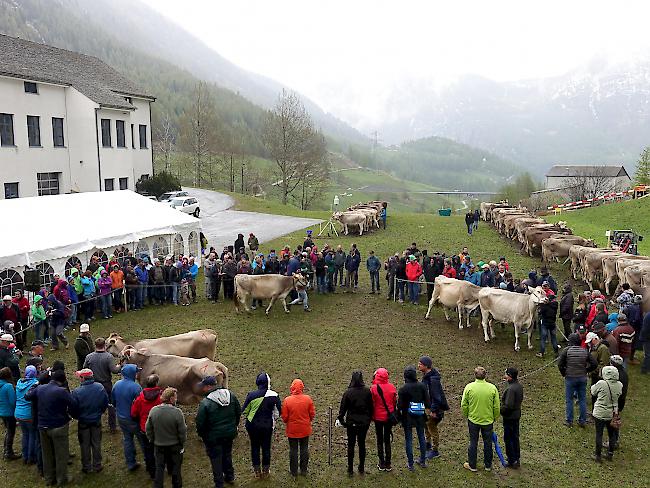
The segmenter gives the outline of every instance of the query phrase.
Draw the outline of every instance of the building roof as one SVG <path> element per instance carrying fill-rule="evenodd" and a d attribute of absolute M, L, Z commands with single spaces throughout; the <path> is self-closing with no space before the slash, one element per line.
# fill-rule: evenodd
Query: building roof
<path fill-rule="evenodd" d="M 548 177 L 564 177 L 564 178 L 577 176 L 598 177 L 610 177 L 629 176 L 623 165 L 556 165 L 549 169 L 545 176 Z"/>
<path fill-rule="evenodd" d="M 153 99 L 155 98 L 123 76 L 98 58 L 50 46 L 0 34 L 0 75 L 28 80 L 71 86 L 93 101 L 104 107 L 131 110 L 134 106 L 124 97 L 131 96 Z"/>

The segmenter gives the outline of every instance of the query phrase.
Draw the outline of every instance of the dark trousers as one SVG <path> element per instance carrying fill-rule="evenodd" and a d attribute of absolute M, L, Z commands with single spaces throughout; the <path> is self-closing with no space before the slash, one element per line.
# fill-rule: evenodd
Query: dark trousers
<path fill-rule="evenodd" d="M 234 290 L 234 283 L 233 279 L 224 279 L 223 281 L 224 293 L 224 299 L 231 299 L 233 298 Z"/>
<path fill-rule="evenodd" d="M 395 277 L 393 276 L 387 276 L 388 288 L 388 292 L 387 296 L 390 300 L 394 297 L 395 289 Z"/>
<path fill-rule="evenodd" d="M 234 480 L 235 476 L 232 461 L 232 439 L 221 438 L 214 443 L 206 444 L 206 452 L 210 460 L 212 469 L 215 488 L 222 488 L 225 482 L 230 482 Z"/>
<path fill-rule="evenodd" d="M 78 438 L 80 446 L 80 450 L 82 469 L 86 471 L 100 468 L 102 464 L 101 441 L 102 436 L 101 423 L 95 424 L 85 424 L 79 421 L 78 428 Z"/>
<path fill-rule="evenodd" d="M 387 422 L 383 422 L 375 421 L 375 427 L 377 443 L 377 450 L 380 466 L 389 466 L 391 463 L 392 451 L 391 444 L 392 426 Z"/>
<path fill-rule="evenodd" d="M 608 451 L 608 455 L 612 455 L 615 448 L 616 440 L 617 438 L 615 429 L 611 427 L 610 420 L 602 420 L 598 418 L 594 418 L 595 424 L 596 437 L 595 456 L 600 457 L 602 452 L 603 436 L 604 429 L 606 428 L 608 433 L 609 442 Z"/>
<path fill-rule="evenodd" d="M 309 457 L 309 450 L 308 446 L 309 440 L 309 436 L 302 438 L 289 438 L 290 456 L 290 472 L 292 476 L 297 476 L 298 472 L 298 466 L 300 466 L 300 472 L 302 475 L 306 475 L 308 467 Z M 300 460 L 299 457 L 299 452 L 300 454 Z"/>
<path fill-rule="evenodd" d="M 434 284 L 428 283 L 426 284 L 427 290 L 427 303 L 431 300 L 434 289 Z"/>
<path fill-rule="evenodd" d="M 181 488 L 182 484 L 181 467 L 184 455 L 180 452 L 184 449 L 181 444 L 170 446 L 154 446 L 155 466 L 155 471 L 154 488 L 160 488 L 164 487 L 165 469 L 172 475 L 172 488 Z"/>
<path fill-rule="evenodd" d="M 650 341 L 647 341 L 642 343 L 643 347 L 644 357 L 641 368 L 641 373 L 645 374 L 650 373 Z"/>
<path fill-rule="evenodd" d="M 134 287 L 132 288 L 127 288 L 127 292 L 128 308 L 131 310 L 135 309 L 137 304 L 137 297 L 138 289 Z"/>
<path fill-rule="evenodd" d="M 503 420 L 504 436 L 504 440 L 507 458 L 509 465 L 520 461 L 519 425 L 520 421 L 519 419 L 513 420 L 505 419 Z"/>
<path fill-rule="evenodd" d="M 68 341 L 63 333 L 65 325 L 62 317 L 57 315 L 52 316 L 50 320 L 50 333 L 52 348 L 54 349 L 58 349 L 60 340 L 66 347 L 68 345 Z"/>
<path fill-rule="evenodd" d="M 262 429 L 250 427 L 246 427 L 250 438 L 251 448 L 251 459 L 253 468 L 258 468 L 261 466 L 268 468 L 271 462 L 271 448 L 273 429 L 269 427 L 268 429 Z M 260 462 L 260 449 L 262 454 L 261 463 Z"/>
<path fill-rule="evenodd" d="M 347 429 L 348 444 L 347 449 L 348 473 L 353 471 L 355 448 L 355 444 L 358 444 L 359 452 L 359 463 L 358 467 L 360 473 L 365 471 L 366 443 L 366 438 L 369 427 L 369 425 L 359 425 L 357 426 L 348 426 Z"/>
<path fill-rule="evenodd" d="M 52 429 L 39 429 L 43 461 L 43 471 L 46 484 L 55 484 L 62 485 L 67 483 L 68 479 L 68 463 L 70 455 L 69 450 L 69 425 L 67 424 L 61 427 Z"/>
<path fill-rule="evenodd" d="M 374 293 L 375 289 L 378 293 L 380 290 L 379 270 L 373 272 L 373 271 L 369 272 L 370 276 L 371 284 L 371 289 Z"/>
<path fill-rule="evenodd" d="M 117 430 L 116 412 L 115 407 L 110 403 L 107 410 L 108 416 L 108 422 L 110 431 L 113 432 Z M 109 399 L 112 398 L 112 382 L 103 382 L 99 383 L 104 387 Z"/>
<path fill-rule="evenodd" d="M 568 339 L 568 337 L 572 332 L 571 327 L 571 323 L 572 325 L 571 319 L 565 319 L 563 318 L 562 320 L 563 324 L 564 334 L 567 339 Z"/>
<path fill-rule="evenodd" d="M 145 463 L 146 470 L 152 480 L 155 478 L 155 466 L 154 445 L 147 439 L 146 433 L 139 431 L 136 436 L 141 446 Z"/>
<path fill-rule="evenodd" d="M 83 304 L 86 321 L 94 317 L 95 309 L 95 304 L 94 295 L 89 295 L 91 296 L 84 296 L 84 297 L 87 301 Z"/>
<path fill-rule="evenodd" d="M 23 461 L 36 464 L 38 460 L 37 449 L 37 445 L 40 451 L 40 444 L 37 444 L 38 430 L 31 421 L 20 421 L 20 423 L 22 434 L 22 455 Z"/>
<path fill-rule="evenodd" d="M 335 266 L 334 277 L 334 285 L 336 285 L 337 284 L 337 280 L 338 278 L 338 285 L 341 286 L 343 285 L 344 275 L 344 271 L 343 266 Z"/>
<path fill-rule="evenodd" d="M 479 432 L 481 435 L 483 440 L 484 456 L 484 466 L 491 469 L 493 457 L 492 436 L 493 428 L 493 424 L 483 425 L 474 424 L 474 423 L 468 420 L 468 423 L 470 442 L 468 449 L 468 462 L 471 468 L 476 468 L 477 462 L 477 455 Z"/>
<path fill-rule="evenodd" d="M 215 279 L 211 280 L 211 294 L 212 300 L 217 301 L 218 299 L 221 287 L 221 279 Z"/>
<path fill-rule="evenodd" d="M 121 289 L 117 289 L 112 292 L 113 294 L 112 301 L 113 299 L 113 305 L 116 311 L 124 308 L 122 300 L 123 298 L 123 290 Z"/>
<path fill-rule="evenodd" d="M 3 423 L 5 427 L 4 445 L 4 449 L 3 453 L 5 457 L 11 456 L 15 454 L 13 448 L 14 441 L 16 430 L 16 421 L 15 417 L 11 416 L 1 417 Z"/>

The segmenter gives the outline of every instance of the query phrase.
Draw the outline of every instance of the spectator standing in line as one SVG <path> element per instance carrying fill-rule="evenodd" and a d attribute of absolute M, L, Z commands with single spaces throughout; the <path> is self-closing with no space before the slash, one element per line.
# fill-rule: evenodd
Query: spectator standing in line
<path fill-rule="evenodd" d="M 222 488 L 225 482 L 230 484 L 234 482 L 235 476 L 232 460 L 232 443 L 237 434 L 237 429 L 242 413 L 240 404 L 234 393 L 226 388 L 217 386 L 216 377 L 209 376 L 200 381 L 199 386 L 207 396 L 200 403 L 196 419 L 196 427 L 198 435 L 202 439 L 211 463 L 215 488 Z"/>
<path fill-rule="evenodd" d="M 618 381 L 619 377 L 618 371 L 616 367 L 607 365 L 602 370 L 602 379 L 595 384 L 591 386 L 591 393 L 595 400 L 593 408 L 593 416 L 595 423 L 596 432 L 594 461 L 598 463 L 602 463 L 603 432 L 606 427 L 609 440 L 606 458 L 611 461 L 616 447 L 616 438 L 615 430 L 611 425 L 611 421 L 614 415 L 618 415 L 618 400 L 622 392 L 622 383 Z"/>
<path fill-rule="evenodd" d="M 480 433 L 483 439 L 484 457 L 484 467 L 486 471 L 491 471 L 493 458 L 492 435 L 494 422 L 500 415 L 500 404 L 498 391 L 495 385 L 486 381 L 487 372 L 483 367 L 479 366 L 474 369 L 475 381 L 466 385 L 462 395 L 461 406 L 463 414 L 468 420 L 470 443 L 468 449 L 468 461 L 462 466 L 472 472 L 477 472 L 477 456 L 478 438 Z"/>
<path fill-rule="evenodd" d="M 587 375 L 596 369 L 598 364 L 596 360 L 589 351 L 581 346 L 581 339 L 578 333 L 571 333 L 568 338 L 569 346 L 561 351 L 558 361 L 558 367 L 565 380 L 565 405 L 566 409 L 565 424 L 568 428 L 573 425 L 574 413 L 574 399 L 577 398 L 579 407 L 579 425 L 584 428 L 587 422 L 586 403 L 586 397 Z"/>
<path fill-rule="evenodd" d="M 84 323 L 80 325 L 79 330 L 80 334 L 75 341 L 74 348 L 76 356 L 77 366 L 77 371 L 82 369 L 87 356 L 94 351 L 94 343 L 90 333 L 89 323 Z"/>
<path fill-rule="evenodd" d="M 112 267 L 112 271 L 110 273 L 112 296 L 112 301 L 116 312 L 119 313 L 124 311 L 123 296 L 123 290 L 125 277 L 124 273 L 120 268 L 119 264 L 115 263 Z"/>
<path fill-rule="evenodd" d="M 618 324 L 612 333 L 612 335 L 617 342 L 618 346 L 618 355 L 622 356 L 624 369 L 628 369 L 628 364 L 631 357 L 635 334 L 636 333 L 634 329 L 628 322 L 627 316 L 623 313 L 618 313 Z"/>
<path fill-rule="evenodd" d="M 12 303 L 18 306 L 19 312 L 19 319 L 21 326 L 21 330 L 28 327 L 29 319 L 30 305 L 28 300 L 24 295 L 23 290 L 16 290 L 12 299 Z M 17 330 L 15 335 L 16 345 L 20 350 L 23 350 L 26 342 L 26 333 L 20 332 Z M 67 283 L 62 279 L 64 288 L 67 288 Z"/>
<path fill-rule="evenodd" d="M 136 460 L 136 450 L 134 440 L 134 436 L 138 439 L 146 461 L 146 442 L 142 437 L 141 432 L 144 432 L 144 427 L 141 428 L 138 423 L 132 416 L 132 406 L 135 400 L 140 394 L 142 389 L 139 384 L 135 381 L 138 370 L 137 366 L 130 364 L 125 364 L 121 369 L 122 379 L 116 382 L 112 390 L 111 401 L 114 406 L 118 423 L 123 437 L 123 450 L 128 471 L 134 471 L 141 466 Z"/>
<path fill-rule="evenodd" d="M 362 371 L 354 371 L 348 388 L 344 393 L 340 403 L 339 413 L 337 418 L 336 425 L 345 427 L 347 431 L 347 448 L 348 476 L 352 477 L 354 473 L 354 463 L 355 445 L 358 444 L 359 452 L 359 458 L 358 471 L 360 475 L 365 474 L 366 442 L 366 438 L 372 417 L 373 411 L 373 404 L 372 395 L 368 387 L 364 385 Z"/>
<path fill-rule="evenodd" d="M 0 325 L 5 323 L 7 321 L 11 321 L 14 327 L 13 332 L 14 336 L 16 336 L 22 331 L 21 316 L 19 306 L 13 302 L 11 295 L 5 295 L 0 306 Z M 14 337 L 17 346 L 22 343 L 20 338 Z M 14 377 L 17 381 L 20 375 Z"/>
<path fill-rule="evenodd" d="M 373 420 L 375 424 L 375 428 L 377 444 L 377 451 L 379 460 L 378 467 L 379 471 L 392 471 L 392 467 L 391 463 L 392 457 L 392 435 L 393 419 L 396 419 L 397 397 L 397 391 L 394 385 L 389 382 L 389 372 L 384 368 L 379 368 L 374 373 L 372 385 L 370 389 L 373 403 Z"/>
<path fill-rule="evenodd" d="M 553 293 L 557 295 L 557 284 L 555 279 L 551 276 L 547 267 L 543 265 L 540 269 L 540 274 L 537 278 L 537 283 L 535 283 L 535 286 L 541 286 L 544 282 L 548 282 L 549 287 L 553 292 Z"/>
<path fill-rule="evenodd" d="M 38 294 L 34 296 L 33 303 L 31 306 L 31 313 L 33 320 L 34 335 L 36 340 L 44 341 L 44 330 L 47 326 L 47 318 L 45 310 L 43 306 L 43 297 Z"/>
<path fill-rule="evenodd" d="M 375 294 L 375 289 L 379 294 L 380 290 L 380 284 L 379 277 L 381 266 L 381 262 L 375 255 L 373 250 L 369 251 L 369 256 L 366 261 L 366 267 L 368 271 L 370 276 L 371 286 L 371 294 Z"/>
<path fill-rule="evenodd" d="M 574 316 L 574 298 L 571 284 L 565 283 L 563 286 L 562 291 L 563 295 L 559 307 L 560 317 L 563 323 L 564 335 L 567 340 L 572 331 L 571 326 L 572 319 Z"/>
<path fill-rule="evenodd" d="M 642 348 L 644 357 L 641 366 L 640 374 L 646 374 L 650 373 L 650 312 L 647 312 L 643 318 L 642 325 L 639 336 L 639 343 Z"/>
<path fill-rule="evenodd" d="M 16 394 L 13 381 L 14 381 L 11 370 L 7 367 L 3 367 L 0 371 L 0 417 L 5 428 L 5 433 L 3 447 L 3 458 L 8 461 L 19 459 L 21 456 L 16 454 L 13 449 L 16 427 L 15 409 L 16 405 Z"/>
<path fill-rule="evenodd" d="M 345 280 L 346 286 L 350 288 L 354 293 L 358 287 L 358 271 L 360 263 L 361 258 L 359 252 L 354 244 L 346 258 L 345 262 L 346 276 Z"/>
<path fill-rule="evenodd" d="M 347 255 L 343 250 L 341 245 L 338 245 L 334 257 L 335 272 L 334 273 L 334 285 L 337 285 L 337 279 L 338 277 L 338 286 L 342 287 L 347 285 L 344 285 L 344 268 L 346 261 Z"/>
<path fill-rule="evenodd" d="M 314 264 L 316 280 L 317 288 L 318 293 L 324 294 L 328 292 L 327 281 L 327 263 L 325 257 L 327 254 L 326 250 L 318 253 L 315 264 Z"/>
<path fill-rule="evenodd" d="M 597 363 L 597 367 L 591 372 L 591 384 L 592 386 L 598 382 L 602 377 L 602 368 L 610 364 L 610 359 L 611 355 L 607 346 L 600 338 L 596 332 L 589 332 L 586 337 L 585 342 L 591 354 Z M 592 394 L 592 406 L 595 401 L 595 398 Z M 605 326 L 601 323 L 597 323 L 596 326 L 600 325 Z"/>
<path fill-rule="evenodd" d="M 152 480 L 155 478 L 155 467 L 154 450 L 153 446 L 148 440 L 146 436 L 146 423 L 151 409 L 161 403 L 160 397 L 163 390 L 158 386 L 159 376 L 154 374 L 147 377 L 144 390 L 136 397 L 131 406 L 131 418 L 138 424 L 139 430 L 136 435 L 141 445 L 145 462 L 146 470 Z M 132 461 L 135 462 L 135 454 Z M 120 413 L 118 408 L 118 419 Z"/>
<path fill-rule="evenodd" d="M 440 457 L 439 448 L 439 439 L 438 424 L 444 419 L 444 412 L 449 410 L 449 406 L 441 383 L 441 379 L 439 371 L 433 367 L 433 363 L 431 357 L 427 356 L 423 356 L 419 359 L 418 368 L 423 375 L 422 382 L 427 388 L 431 405 L 427 413 L 425 428 L 425 432 L 427 452 L 426 459 L 434 459 Z"/>
<path fill-rule="evenodd" d="M 281 414 L 282 419 L 286 426 L 286 434 L 289 442 L 290 454 L 290 473 L 294 479 L 298 476 L 298 468 L 300 465 L 300 476 L 307 476 L 309 457 L 309 437 L 312 432 L 312 423 L 315 417 L 315 408 L 314 403 L 309 395 L 304 394 L 304 385 L 301 379 L 294 379 L 291 384 L 290 391 L 290 395 L 283 400 Z"/>
<path fill-rule="evenodd" d="M 112 281 L 106 270 L 101 270 L 100 277 L 97 282 L 98 287 L 100 296 L 100 301 L 102 313 L 104 319 L 112 318 Z"/>
<path fill-rule="evenodd" d="M 70 393 L 66 387 L 67 379 L 63 370 L 57 369 L 51 372 L 49 382 L 38 386 L 25 394 L 25 399 L 37 403 L 37 418 L 43 462 L 43 471 L 46 485 L 55 485 L 62 486 L 71 481 L 68 475 L 68 463 L 70 458 L 69 443 L 69 425 L 70 417 L 74 410 L 74 402 Z"/>
<path fill-rule="evenodd" d="M 216 258 L 216 254 L 211 252 L 208 256 L 204 263 L 204 285 L 205 283 L 204 291 L 206 299 L 216 301 L 217 297 L 215 295 L 215 282 L 218 275 L 219 269 L 217 266 Z"/>
<path fill-rule="evenodd" d="M 6 367 L 10 369 L 14 381 L 17 381 L 20 377 L 19 361 L 22 354 L 14 346 L 14 339 L 12 335 L 8 333 L 0 335 L 0 368 Z"/>
<path fill-rule="evenodd" d="M 16 403 L 14 417 L 21 427 L 22 435 L 21 446 L 22 444 L 22 456 L 24 464 L 36 464 L 38 459 L 37 446 L 40 451 L 40 445 L 36 440 L 38 433 L 34 419 L 34 410 L 32 406 L 32 402 L 26 400 L 25 395 L 32 387 L 36 387 L 38 382 L 37 377 L 37 370 L 35 366 L 31 365 L 25 368 L 24 378 L 20 379 L 16 386 Z"/>
<path fill-rule="evenodd" d="M 398 393 L 398 407 L 399 411 L 405 438 L 405 447 L 407 458 L 407 469 L 412 472 L 415 470 L 414 464 L 418 464 L 422 468 L 426 468 L 426 444 L 425 435 L 426 411 L 431 405 L 427 388 L 424 384 L 417 381 L 417 373 L 414 366 L 408 366 L 404 371 L 404 378 L 405 384 L 400 389 Z M 420 454 L 419 459 L 414 461 L 413 444 L 413 428 L 415 428 L 419 444 Z"/>
<path fill-rule="evenodd" d="M 258 251 L 259 247 L 259 241 L 257 237 L 252 233 L 249 234 L 248 242 L 248 246 L 252 253 L 254 254 Z"/>
<path fill-rule="evenodd" d="M 74 404 L 74 416 L 78 421 L 78 439 L 80 446 L 82 473 L 98 472 L 103 471 L 101 447 L 102 432 L 101 427 L 101 416 L 108 407 L 109 399 L 105 389 L 98 383 L 94 382 L 93 373 L 90 369 L 83 369 L 75 373 L 81 381 L 80 386 L 71 393 Z"/>
<path fill-rule="evenodd" d="M 559 355 L 559 348 L 556 335 L 556 322 L 558 307 L 558 303 L 552 290 L 550 290 L 548 282 L 544 282 L 543 288 L 546 293 L 548 301 L 545 303 L 539 305 L 540 325 L 540 349 L 536 356 L 541 358 L 544 357 L 547 339 L 550 335 L 550 340 L 555 356 Z"/>
<path fill-rule="evenodd" d="M 597 321 L 593 321 L 593 331 L 598 335 L 602 342 L 606 344 L 608 348 L 610 355 L 615 355 L 619 354 L 618 346 L 618 342 L 612 333 L 608 331 L 605 324 L 607 320 L 605 322 Z"/>
<path fill-rule="evenodd" d="M 99 336 L 95 341 L 95 351 L 89 354 L 84 360 L 83 367 L 92 370 L 95 381 L 103 386 L 109 398 L 111 398 L 112 386 L 112 375 L 120 373 L 120 366 L 115 364 L 113 356 L 105 350 L 105 339 Z M 115 407 L 112 404 L 108 406 L 108 421 L 110 432 L 115 433 L 117 428 Z"/>
<path fill-rule="evenodd" d="M 382 225 L 384 230 L 386 229 L 387 217 L 387 209 L 385 205 L 385 203 L 381 208 L 379 216 L 381 224 Z"/>
<path fill-rule="evenodd" d="M 422 268 L 415 256 L 416 255 L 410 254 L 408 263 L 406 265 L 406 274 L 408 281 L 408 292 L 410 301 L 414 305 L 418 304 L 420 290 L 419 281 L 420 276 L 423 274 Z"/>
<path fill-rule="evenodd" d="M 188 280 L 193 303 L 197 302 L 196 282 L 198 275 L 198 266 L 195 262 L 195 258 L 191 255 L 188 261 L 188 267 L 189 275 L 187 278 Z"/>
<path fill-rule="evenodd" d="M 175 388 L 167 387 L 161 395 L 161 404 L 153 408 L 150 412 L 146 424 L 146 434 L 149 441 L 154 445 L 155 467 L 154 488 L 162 488 L 164 484 L 165 470 L 169 471 L 172 478 L 172 487 L 177 488 L 182 487 L 182 479 L 181 468 L 183 460 L 184 445 L 187 437 L 187 428 L 184 416 L 181 410 L 175 406 L 177 401 L 177 392 Z"/>
<path fill-rule="evenodd" d="M 399 263 L 399 254 L 395 252 L 395 255 L 390 257 L 387 261 L 384 262 L 384 268 L 386 272 L 386 279 L 388 283 L 388 291 L 387 300 L 393 299 L 395 292 L 395 280 L 397 267 Z"/>
<path fill-rule="evenodd" d="M 144 261 L 145 260 L 139 260 L 138 266 L 135 269 L 135 274 L 137 278 L 138 282 L 138 286 L 137 291 L 135 309 L 138 310 L 144 308 L 145 303 L 146 289 L 149 282 L 149 272 Z"/>
<path fill-rule="evenodd" d="M 233 299 L 234 289 L 234 278 L 237 273 L 237 265 L 230 254 L 226 254 L 224 262 L 222 269 L 222 280 L 224 288 L 224 300 Z"/>
<path fill-rule="evenodd" d="M 505 370 L 504 380 L 507 381 L 508 385 L 503 394 L 501 403 L 500 412 L 503 421 L 504 433 L 504 440 L 506 451 L 508 467 L 515 469 L 520 468 L 520 452 L 519 429 L 521 414 L 521 407 L 524 397 L 523 388 L 518 381 L 518 368 L 511 367 Z"/>
<path fill-rule="evenodd" d="M 434 256 L 425 256 L 423 259 L 423 273 L 426 284 L 427 296 L 427 303 L 430 301 L 434 290 L 434 282 L 437 275 L 436 270 L 435 264 L 436 260 Z"/>

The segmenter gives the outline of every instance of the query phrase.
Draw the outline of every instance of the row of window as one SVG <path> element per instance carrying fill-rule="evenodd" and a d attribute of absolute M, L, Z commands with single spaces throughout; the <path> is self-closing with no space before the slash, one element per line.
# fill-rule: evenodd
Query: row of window
<path fill-rule="evenodd" d="M 14 131 L 13 114 L 0 113 L 0 146 L 15 146 Z M 40 116 L 27 115 L 26 119 L 28 135 L 28 143 L 30 147 L 41 147 Z M 52 117 L 52 127 L 53 143 L 54 147 L 64 147 L 64 118 Z"/>
<path fill-rule="evenodd" d="M 37 173 L 38 196 L 49 195 L 56 195 L 60 194 L 60 181 L 61 173 L 57 172 L 49 172 L 45 173 Z M 19 198 L 19 183 L 17 182 L 4 183 L 5 199 Z M 104 191 L 112 191 L 116 188 L 114 186 L 115 178 L 106 178 L 104 181 Z M 128 190 L 128 177 L 123 177 L 118 179 L 119 190 Z"/>
<path fill-rule="evenodd" d="M 101 119 L 101 131 L 102 147 L 108 148 L 112 147 L 112 128 L 111 119 Z M 126 148 L 125 129 L 125 121 L 121 120 L 115 120 L 116 147 Z M 148 149 L 147 138 L 147 125 L 139 124 L 139 145 L 140 149 Z M 134 124 L 130 124 L 131 134 L 132 148 L 136 149 L 134 133 Z"/>

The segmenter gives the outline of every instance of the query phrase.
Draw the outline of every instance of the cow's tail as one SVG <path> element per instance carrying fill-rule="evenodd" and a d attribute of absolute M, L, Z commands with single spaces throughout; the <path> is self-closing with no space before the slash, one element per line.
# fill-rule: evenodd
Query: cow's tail
<path fill-rule="evenodd" d="M 237 276 L 235 276 L 233 282 L 233 299 L 236 311 L 239 312 L 240 310 L 239 306 L 239 302 L 237 292 L 237 283 L 236 285 L 237 280 Z"/>

